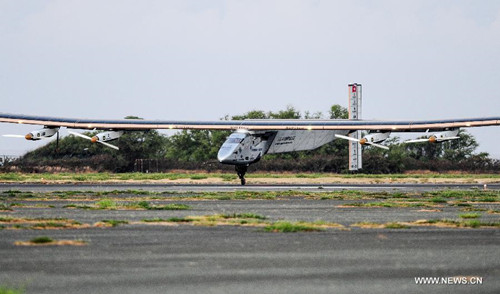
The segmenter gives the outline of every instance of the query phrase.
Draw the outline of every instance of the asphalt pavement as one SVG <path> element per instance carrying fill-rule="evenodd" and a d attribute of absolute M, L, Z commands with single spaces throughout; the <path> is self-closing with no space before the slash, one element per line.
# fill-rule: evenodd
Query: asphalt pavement
<path fill-rule="evenodd" d="M 113 227 L 93 227 L 76 229 L 42 230 L 5 228 L 0 230 L 0 287 L 24 287 L 27 293 L 292 293 L 500 293 L 500 230 L 492 228 L 469 229 L 459 228 L 415 227 L 405 229 L 367 229 L 350 226 L 355 223 L 366 221 L 381 223 L 425 219 L 457 218 L 461 207 L 444 207 L 438 210 L 423 210 L 415 207 L 385 208 L 340 207 L 349 201 L 339 200 L 313 200 L 294 198 L 282 200 L 249 200 L 181 201 L 192 209 L 181 211 L 136 210 L 89 210 L 64 208 L 72 199 L 45 201 L 18 201 L 29 206 L 14 207 L 14 211 L 0 211 L 0 217 L 23 218 L 69 218 L 89 225 L 105 219 L 126 220 L 132 223 Z M 279 233 L 266 232 L 259 227 L 171 225 L 151 225 L 139 222 L 143 219 L 178 217 L 249 212 L 266 216 L 269 221 L 324 221 L 343 224 L 346 229 L 329 229 L 319 232 Z M 26 241 L 39 236 L 47 236 L 59 240 L 85 240 L 87 246 L 15 246 L 15 241 Z M 22 186 L 2 185 L 0 190 L 61 191 L 67 187 L 58 185 Z M 481 278 L 483 283 L 471 285 L 449 284 L 456 277 Z M 419 285 L 414 280 L 419 277 L 440 278 L 440 285 Z M 498 214 L 481 213 L 481 221 L 499 221 Z M 165 190 L 165 186 L 140 185 L 129 189 Z M 497 204 L 482 203 L 486 209 L 499 209 Z M 124 189 L 120 187 L 100 185 L 98 189 Z M 173 188 L 192 191 L 193 187 Z M 94 188 L 80 185 L 83 191 Z M 156 201 L 161 203 L 170 201 L 166 198 Z M 74 190 L 75 186 L 68 186 L 68 190 Z"/>

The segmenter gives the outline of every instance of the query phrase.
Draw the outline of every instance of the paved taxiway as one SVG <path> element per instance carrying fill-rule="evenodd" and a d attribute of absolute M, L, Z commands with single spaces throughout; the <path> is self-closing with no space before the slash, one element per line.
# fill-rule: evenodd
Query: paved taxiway
<path fill-rule="evenodd" d="M 444 189 L 484 189 L 484 184 L 457 184 L 453 183 L 447 184 L 352 184 L 305 185 L 247 185 L 243 186 L 234 184 L 220 185 L 178 184 L 151 184 L 117 183 L 105 183 L 89 184 L 85 183 L 77 184 L 30 184 L 8 183 L 0 183 L 0 191 L 14 190 L 39 192 L 62 191 L 85 191 L 89 190 L 96 191 L 129 190 L 143 190 L 156 192 L 171 191 L 178 191 L 180 192 L 193 191 L 197 192 L 202 191 L 216 192 L 233 191 L 284 191 L 291 190 L 314 191 L 319 191 L 323 190 L 328 191 L 348 190 L 371 191 L 428 191 Z M 486 185 L 486 189 L 500 190 L 500 183 Z"/>
<path fill-rule="evenodd" d="M 25 286 L 28 293 L 302 293 L 433 293 L 497 293 L 500 289 L 500 229 L 451 229 L 428 227 L 404 229 L 364 229 L 353 227 L 348 230 L 331 229 L 321 232 L 287 233 L 269 233 L 257 228 L 224 226 L 206 227 L 186 225 L 172 226 L 154 226 L 143 224 L 130 224 L 116 227 L 57 230 L 0 230 L 0 285 Z M 321 220 L 340 223 L 346 226 L 360 221 L 385 222 L 441 218 L 458 218 L 459 207 L 445 207 L 440 211 L 423 211 L 417 208 L 339 208 L 344 200 L 311 200 L 294 198 L 282 200 L 181 201 L 193 208 L 185 211 L 97 210 L 70 209 L 62 207 L 69 203 L 63 199 L 50 202 L 52 208 L 20 207 L 8 212 L 0 212 L 2 216 L 18 217 L 71 218 L 83 223 L 93 223 L 106 219 L 137 221 L 147 218 L 251 212 L 264 215 L 271 220 L 306 221 Z M 82 239 L 89 242 L 86 247 L 25 247 L 13 246 L 14 242 L 44 235 L 57 239 Z M 415 285 L 415 277 L 450 277 L 455 276 L 483 276 L 483 285 Z M 49 186 L 8 186 L 2 185 L 0 190 L 56 191 L 81 189 L 93 190 L 94 186 Z M 100 186 L 96 189 L 113 190 L 136 189 L 165 191 L 169 189 L 192 191 L 195 187 L 159 187 L 147 185 L 120 187 L 113 186 Z M 482 214 L 483 220 L 498 220 L 498 214 Z M 500 209 L 488 203 L 482 205 L 489 209 Z M 39 205 L 44 202 L 28 202 Z"/>

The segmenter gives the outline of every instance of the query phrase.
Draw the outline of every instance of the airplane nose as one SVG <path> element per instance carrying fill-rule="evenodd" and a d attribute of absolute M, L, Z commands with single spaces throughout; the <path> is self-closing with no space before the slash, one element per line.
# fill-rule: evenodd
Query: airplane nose
<path fill-rule="evenodd" d="M 31 133 L 28 133 L 25 137 L 26 140 L 32 140 L 32 136 L 33 137 Z"/>
<path fill-rule="evenodd" d="M 229 161 L 229 157 L 230 157 L 234 149 L 226 146 L 222 146 L 219 150 L 217 157 L 219 161 L 219 162 L 224 163 L 228 161 Z"/>
<path fill-rule="evenodd" d="M 91 138 L 91 142 L 94 143 L 96 143 L 98 141 L 98 137 L 96 136 L 95 136 Z"/>

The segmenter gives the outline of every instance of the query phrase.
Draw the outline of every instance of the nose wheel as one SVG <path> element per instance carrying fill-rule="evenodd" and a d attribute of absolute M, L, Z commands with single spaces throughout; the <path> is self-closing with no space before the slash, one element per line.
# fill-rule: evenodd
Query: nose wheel
<path fill-rule="evenodd" d="M 245 166 L 240 165 L 236 165 L 235 168 L 237 174 L 241 182 L 241 185 L 245 185 L 246 184 L 245 175 L 247 171 L 248 167 L 249 166 L 243 165 Z"/>

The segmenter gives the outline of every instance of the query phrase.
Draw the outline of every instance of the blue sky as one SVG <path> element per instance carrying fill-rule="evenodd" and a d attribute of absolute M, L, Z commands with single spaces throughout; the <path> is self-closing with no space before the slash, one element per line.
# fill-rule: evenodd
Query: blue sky
<path fill-rule="evenodd" d="M 500 116 L 500 1 L 490 1 L 196 1 L 17 1 L 1 0 L 0 5 L 0 90 L 1 112 L 92 118 L 121 118 L 127 115 L 135 115 L 150 119 L 215 120 L 226 115 L 240 114 L 253 109 L 278 110 L 292 105 L 302 111 L 327 111 L 331 104 L 347 105 L 347 83 L 363 83 L 363 117 L 367 119 L 424 119 L 466 117 Z M 470 130 L 480 142 L 480 149 L 500 158 L 500 152 L 495 148 L 500 144 L 499 127 Z M 12 139 L 0 138 L 0 154 L 20 154 L 43 143 Z M 1 124 L 0 134 L 27 133 L 37 127 Z"/>

